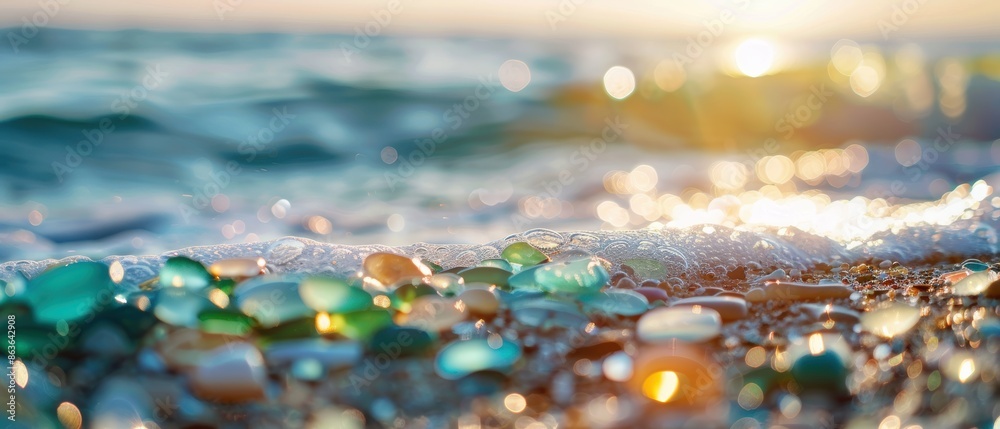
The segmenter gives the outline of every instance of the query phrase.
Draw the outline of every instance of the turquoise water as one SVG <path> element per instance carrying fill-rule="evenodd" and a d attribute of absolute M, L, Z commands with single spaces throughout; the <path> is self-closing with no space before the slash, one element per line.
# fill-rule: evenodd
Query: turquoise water
<path fill-rule="evenodd" d="M 774 155 L 854 144 L 867 148 L 868 167 L 845 183 L 798 184 L 798 191 L 815 188 L 835 198 L 892 196 L 894 202 L 931 201 L 960 185 L 983 178 L 996 187 L 1000 126 L 994 120 L 1000 98 L 1000 82 L 973 71 L 968 73 L 965 114 L 952 120 L 934 109 L 920 120 L 896 121 L 891 98 L 867 106 L 841 88 L 820 119 L 795 130 L 794 142 L 783 140 L 785 133 L 766 130 L 722 142 L 707 142 L 711 129 L 692 134 L 690 127 L 723 114 L 699 109 L 697 99 L 720 78 L 704 78 L 692 89 L 672 94 L 700 115 L 691 118 L 648 104 L 662 96 L 648 90 L 649 57 L 668 55 L 672 45 L 649 42 L 593 42 L 419 38 L 378 38 L 347 60 L 340 48 L 347 36 L 255 34 L 242 35 L 46 30 L 15 52 L 0 49 L 0 227 L 0 261 L 76 255 L 153 254 L 187 246 L 267 240 L 293 235 L 339 244 L 484 243 L 537 227 L 565 231 L 623 228 L 598 217 L 597 207 L 606 200 L 628 207 L 628 197 L 608 192 L 606 175 L 648 164 L 658 172 L 656 192 L 683 195 L 688 188 L 712 189 L 707 172 L 716 159 L 756 160 L 770 134 L 784 143 Z M 615 103 L 602 92 L 600 77 L 613 64 L 630 65 L 640 77 L 639 89 L 627 100 Z M 901 167 L 892 150 L 900 138 L 913 137 L 929 151 L 942 130 L 953 130 L 955 141 L 915 166 Z M 733 100 L 794 112 L 798 84 L 761 80 L 761 100 Z M 531 65 L 530 86 L 511 93 L 498 82 L 498 65 L 514 57 Z M 992 52 L 985 44 L 923 44 L 930 77 L 935 60 L 949 54 L 973 57 Z M 549 202 L 537 216 L 525 204 L 532 196 Z M 642 228 L 655 220 L 633 217 L 625 228 Z M 825 75 L 817 76 L 818 84 L 834 86 Z M 825 46 L 816 50 L 821 70 Z"/>

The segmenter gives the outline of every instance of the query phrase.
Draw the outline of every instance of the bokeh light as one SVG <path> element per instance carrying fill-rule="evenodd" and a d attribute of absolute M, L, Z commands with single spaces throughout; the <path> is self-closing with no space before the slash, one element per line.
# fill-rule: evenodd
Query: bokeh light
<path fill-rule="evenodd" d="M 749 39 L 739 44 L 735 50 L 734 57 L 737 67 L 742 74 L 751 77 L 758 77 L 770 71 L 774 63 L 775 57 L 775 48 L 772 43 L 761 39 Z"/>
<path fill-rule="evenodd" d="M 605 90 L 609 96 L 619 100 L 624 99 L 630 95 L 635 90 L 636 84 L 635 76 L 631 70 L 623 66 L 613 66 L 605 73 L 603 81 Z"/>
<path fill-rule="evenodd" d="M 512 92 L 518 92 L 527 87 L 531 80 L 531 74 L 529 66 L 523 61 L 511 59 L 504 62 L 500 67 L 498 74 L 501 84 L 508 90 Z"/>
<path fill-rule="evenodd" d="M 677 373 L 670 371 L 663 371 L 650 374 L 642 383 L 642 393 L 649 398 L 662 403 L 670 402 L 678 391 L 680 381 Z"/>

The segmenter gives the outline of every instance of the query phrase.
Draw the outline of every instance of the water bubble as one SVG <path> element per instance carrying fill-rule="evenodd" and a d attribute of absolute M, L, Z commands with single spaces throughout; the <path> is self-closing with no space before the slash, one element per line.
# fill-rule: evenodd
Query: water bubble
<path fill-rule="evenodd" d="M 554 250 L 566 243 L 566 238 L 559 233 L 551 230 L 541 228 L 537 228 L 524 232 L 524 240 L 533 246 L 543 251 L 549 251 Z"/>

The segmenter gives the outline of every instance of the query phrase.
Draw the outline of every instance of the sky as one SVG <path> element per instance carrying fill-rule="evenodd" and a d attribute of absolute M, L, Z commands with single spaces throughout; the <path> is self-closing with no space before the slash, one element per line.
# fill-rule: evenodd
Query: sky
<path fill-rule="evenodd" d="M 894 40 L 975 39 L 1000 37 L 1000 2 L 981 0 L 706 0 L 698 1 L 632 0 L 403 0 L 363 1 L 288 0 L 276 1 L 246 0 L 6 0 L 0 4 L 0 27 L 17 27 L 33 19 L 47 27 L 115 29 L 134 28 L 199 31 L 250 31 L 354 33 L 369 25 L 369 31 L 382 35 L 441 35 L 562 38 L 599 37 L 682 39 L 719 26 L 714 21 L 728 19 L 718 37 L 761 36 L 788 39 L 832 39 L 846 37 L 878 41 L 888 28 Z"/>

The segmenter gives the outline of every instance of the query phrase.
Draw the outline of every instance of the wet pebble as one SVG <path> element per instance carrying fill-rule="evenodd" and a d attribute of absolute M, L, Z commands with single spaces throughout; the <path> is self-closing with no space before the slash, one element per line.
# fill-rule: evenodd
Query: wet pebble
<path fill-rule="evenodd" d="M 413 301 L 411 311 L 406 316 L 402 325 L 416 327 L 431 332 L 439 332 L 448 330 L 455 324 L 465 319 L 467 315 L 466 305 L 458 300 L 428 294 Z"/>
<path fill-rule="evenodd" d="M 973 272 L 977 272 L 986 271 L 989 267 L 989 265 L 979 260 L 975 259 L 971 259 L 966 261 L 962 263 L 962 268 Z"/>
<path fill-rule="evenodd" d="M 376 252 L 371 254 L 365 258 L 362 265 L 365 275 L 369 276 L 385 286 L 396 284 L 403 281 L 410 281 L 428 276 L 432 274 L 431 270 L 422 264 L 402 255 L 380 252 Z"/>
<path fill-rule="evenodd" d="M 781 281 L 789 279 L 784 269 L 777 269 L 769 274 L 758 279 L 758 282 L 763 282 Z"/>
<path fill-rule="evenodd" d="M 679 300 L 673 303 L 670 307 L 686 307 L 699 306 L 717 311 L 721 317 L 723 322 L 729 322 L 744 319 L 748 314 L 747 301 L 741 298 L 722 296 L 704 296 L 702 297 L 692 297 Z"/>
<path fill-rule="evenodd" d="M 837 323 L 843 323 L 849 325 L 853 325 L 859 323 L 860 319 L 860 314 L 852 309 L 846 307 L 835 305 L 826 305 L 820 304 L 806 303 L 801 305 L 802 311 L 807 314 L 813 319 L 819 322 L 823 322 L 831 320 Z"/>
<path fill-rule="evenodd" d="M 777 282 L 779 283 L 769 283 L 764 287 L 763 292 L 765 293 L 764 300 L 769 300 L 776 301 L 780 300 L 789 301 L 819 299 L 831 299 L 848 298 L 854 290 L 841 284 L 817 284 L 795 283 Z M 747 294 L 747 300 L 754 302 L 759 302 L 760 297 L 759 293 L 752 290 Z"/>
<path fill-rule="evenodd" d="M 208 270 L 211 275 L 221 278 L 226 278 L 243 279 L 263 274 L 266 272 L 266 261 L 262 258 L 241 258 L 225 259 L 214 262 L 209 266 Z"/>
<path fill-rule="evenodd" d="M 245 314 L 253 318 L 264 327 L 273 327 L 288 321 L 313 315 L 316 311 L 305 304 L 299 291 L 299 279 L 291 276 L 275 275 L 266 275 L 252 278 L 239 284 L 234 291 L 234 296 L 237 308 Z"/>
<path fill-rule="evenodd" d="M 208 298 L 199 292 L 181 288 L 169 287 L 161 289 L 156 292 L 156 302 L 153 312 L 157 319 L 170 325 L 193 328 L 199 326 L 199 320 L 198 316 L 203 310 L 215 307 Z"/>
<path fill-rule="evenodd" d="M 203 399 L 225 403 L 237 403 L 265 399 L 264 385 L 266 381 L 266 370 L 263 357 L 257 348 L 247 343 L 233 342 L 218 348 L 209 353 L 204 359 L 199 362 L 190 377 L 192 391 L 198 396 Z"/>
<path fill-rule="evenodd" d="M 578 306 L 564 302 L 547 299 L 530 299 L 512 303 L 512 310 L 515 320 L 525 325 L 544 328 L 555 326 L 566 328 L 580 328 L 589 322 L 588 318 L 579 311 Z"/>
<path fill-rule="evenodd" d="M 308 277 L 299 284 L 298 291 L 302 302 L 313 310 L 320 312 L 340 313 L 361 310 L 371 307 L 373 303 L 373 297 L 369 293 L 362 289 L 359 283 L 354 283 L 342 278 L 326 277 Z"/>
<path fill-rule="evenodd" d="M 860 319 L 863 329 L 883 337 L 890 338 L 897 336 L 906 332 L 912 328 L 920 319 L 920 313 L 919 309 L 904 303 L 888 303 L 878 308 L 868 311 L 861 315 Z"/>
<path fill-rule="evenodd" d="M 623 277 L 614 283 L 616 288 L 621 289 L 635 289 L 636 285 L 634 281 L 627 277 Z"/>
<path fill-rule="evenodd" d="M 651 303 L 655 303 L 657 301 L 661 301 L 665 302 L 669 300 L 669 297 L 666 291 L 657 287 L 641 287 L 634 290 L 639 293 L 646 297 L 647 301 Z"/>
<path fill-rule="evenodd" d="M 516 242 L 507 246 L 501 253 L 501 257 L 512 264 L 518 264 L 525 267 L 532 266 L 549 261 L 549 258 L 539 250 L 530 244 L 525 242 Z"/>
<path fill-rule="evenodd" d="M 94 308 L 103 308 L 109 306 L 112 300 L 112 292 L 115 286 L 110 277 L 108 265 L 97 262 L 78 262 L 51 268 L 29 281 L 22 295 L 32 308 L 35 321 L 46 324 L 54 324 L 60 321 L 74 321 L 92 313 Z"/>
<path fill-rule="evenodd" d="M 281 366 L 288 366 L 300 359 L 310 359 L 318 362 L 328 369 L 333 369 L 350 367 L 361 360 L 364 350 L 360 342 L 350 340 L 332 341 L 320 338 L 310 338 L 277 342 L 269 346 L 264 352 L 268 365 Z"/>
<path fill-rule="evenodd" d="M 422 354 L 435 346 L 434 342 L 437 337 L 426 331 L 417 328 L 402 326 L 392 326 L 390 325 L 379 331 L 372 337 L 369 347 L 372 352 L 376 354 L 384 354 L 391 358 L 396 358 L 402 356 L 414 356 Z"/>
<path fill-rule="evenodd" d="M 327 316 L 329 319 L 327 330 L 333 332 L 340 334 L 348 338 L 363 341 L 367 341 L 377 332 L 383 328 L 393 323 L 392 316 L 387 310 L 380 308 L 372 308 L 370 309 L 340 314 L 334 314 Z M 321 313 L 317 318 L 323 317 L 326 313 Z M 315 324 L 320 325 L 320 321 L 318 319 Z"/>
<path fill-rule="evenodd" d="M 586 258 L 560 262 L 553 262 L 542 266 L 535 271 L 535 282 L 545 291 L 556 292 L 584 293 L 597 290 L 606 285 L 609 279 L 606 269 L 594 258 Z"/>
<path fill-rule="evenodd" d="M 607 284 L 611 276 L 595 257 L 583 257 L 561 261 L 557 261 L 529 268 L 509 278 L 509 285 L 515 289 L 535 289 L 549 292 L 570 293 L 584 293 L 595 292 Z"/>
<path fill-rule="evenodd" d="M 159 282 L 162 287 L 183 287 L 194 290 L 199 290 L 208 287 L 212 281 L 212 276 L 205 267 L 199 262 L 183 256 L 177 256 L 167 259 L 160 271 L 159 276 Z"/>
<path fill-rule="evenodd" d="M 186 370 L 196 366 L 212 351 L 231 342 L 243 341 L 238 337 L 204 333 L 193 329 L 176 329 L 157 342 L 154 347 L 157 354 L 167 368 L 174 370 Z"/>
<path fill-rule="evenodd" d="M 512 272 L 514 269 L 510 263 L 504 259 L 487 259 L 480 262 L 477 266 L 482 267 L 488 267 L 501 269 L 510 272 Z"/>
<path fill-rule="evenodd" d="M 997 280 L 998 276 L 996 272 L 989 270 L 984 271 L 974 272 L 953 285 L 953 290 L 955 295 L 967 296 L 978 295 L 987 289 L 993 282 Z"/>
<path fill-rule="evenodd" d="M 458 296 L 458 300 L 462 301 L 469 312 L 476 315 L 483 316 L 494 316 L 499 308 L 499 302 L 496 296 L 491 291 L 484 289 L 470 289 L 463 292 Z"/>
<path fill-rule="evenodd" d="M 657 280 L 665 278 L 668 273 L 666 266 L 660 261 L 654 259 L 642 258 L 632 258 L 623 261 L 625 265 L 631 268 L 635 276 L 641 279 L 652 279 Z"/>
<path fill-rule="evenodd" d="M 649 306 L 649 303 L 645 296 L 632 290 L 626 289 L 611 289 L 604 292 L 588 295 L 581 298 L 588 310 L 601 313 L 625 316 L 633 316 L 645 313 Z"/>
<path fill-rule="evenodd" d="M 711 296 L 717 295 L 723 292 L 723 289 L 716 287 L 706 287 L 701 290 L 700 294 L 702 295 Z"/>
<path fill-rule="evenodd" d="M 483 283 L 497 286 L 503 289 L 508 289 L 508 280 L 512 274 L 510 271 L 494 267 L 473 267 L 459 272 L 458 275 L 463 278 L 465 283 Z"/>
<path fill-rule="evenodd" d="M 652 343 L 667 342 L 674 339 L 692 342 L 706 341 L 719 335 L 722 324 L 721 314 L 708 307 L 684 307 L 677 307 L 657 308 L 649 311 L 640 318 L 636 327 L 636 333 L 639 339 L 645 342 Z"/>
<path fill-rule="evenodd" d="M 439 352 L 435 360 L 435 371 L 443 378 L 451 380 L 457 379 L 477 371 L 492 370 L 503 372 L 509 371 L 520 358 L 522 353 L 520 345 L 499 336 L 494 336 L 488 339 L 475 339 L 453 342 L 443 347 Z"/>

